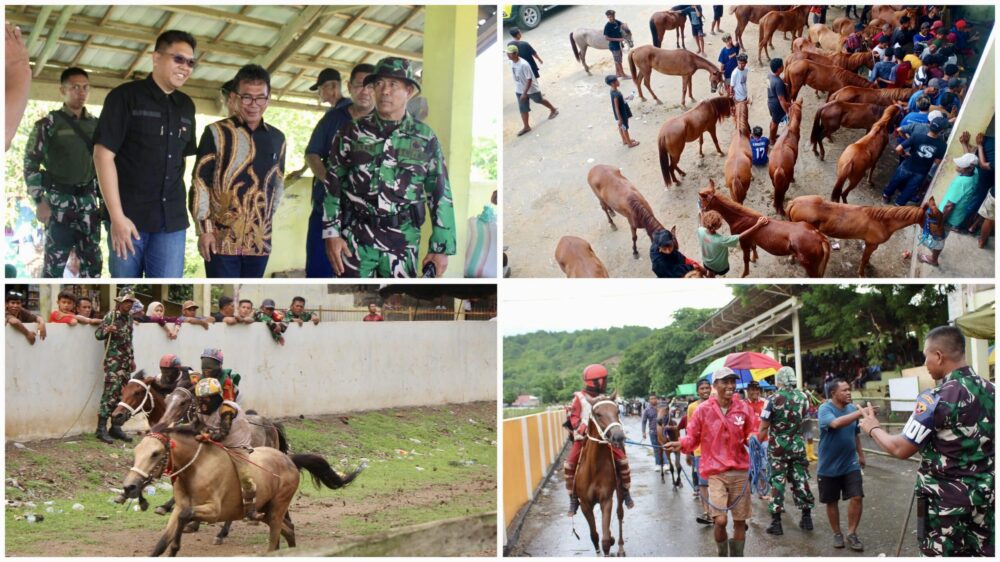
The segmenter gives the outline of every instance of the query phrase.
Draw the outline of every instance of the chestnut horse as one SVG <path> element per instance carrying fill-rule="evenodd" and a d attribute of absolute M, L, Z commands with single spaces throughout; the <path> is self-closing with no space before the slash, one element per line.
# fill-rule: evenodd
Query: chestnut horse
<path fill-rule="evenodd" d="M 807 85 L 815 89 L 818 97 L 820 91 L 827 92 L 834 92 L 846 86 L 870 87 L 870 81 L 858 75 L 843 69 L 814 62 L 810 60 L 800 60 L 786 66 L 784 78 L 789 90 L 789 101 L 794 101 L 797 97 L 803 86 Z"/>
<path fill-rule="evenodd" d="M 748 120 L 748 110 L 747 101 L 735 103 L 735 120 L 737 130 L 734 132 L 724 166 L 725 184 L 729 189 L 733 199 L 738 203 L 742 203 L 745 199 L 752 180 L 752 160 L 750 144 L 750 128 Z"/>
<path fill-rule="evenodd" d="M 596 165 L 588 172 L 588 182 L 606 215 L 613 230 L 618 230 L 612 219 L 616 212 L 622 215 L 628 220 L 632 238 L 633 257 L 638 260 L 639 254 L 636 246 L 637 236 L 637 229 L 641 228 L 647 230 L 647 234 L 651 239 L 653 233 L 664 229 L 663 225 L 654 217 L 651 207 L 636 187 L 622 175 L 621 169 L 606 165 Z"/>
<path fill-rule="evenodd" d="M 831 248 L 826 236 L 807 223 L 772 220 L 740 241 L 744 259 L 744 269 L 742 277 L 748 276 L 751 257 L 753 261 L 757 260 L 757 246 L 776 256 L 791 255 L 806 271 L 810 277 L 823 277 L 831 252 Z M 716 210 L 729 225 L 732 234 L 740 234 L 754 225 L 762 214 L 745 206 L 739 204 L 716 192 L 714 181 L 710 179 L 708 186 L 698 192 L 702 210 Z"/>
<path fill-rule="evenodd" d="M 568 278 L 609 278 L 608 272 L 602 261 L 597 257 L 589 243 L 581 238 L 573 236 L 564 236 L 559 239 L 555 252 L 555 260 Z"/>
<path fill-rule="evenodd" d="M 810 138 L 813 152 L 818 155 L 821 160 L 825 160 L 824 138 L 832 139 L 832 134 L 841 128 L 861 129 L 868 131 L 879 119 L 883 112 L 884 107 L 874 104 L 855 103 L 836 101 L 826 103 L 816 111 Z"/>
<path fill-rule="evenodd" d="M 737 25 L 733 35 L 740 50 L 746 51 L 745 46 L 742 42 L 742 34 L 748 23 L 758 24 L 761 18 L 769 12 L 785 10 L 788 6 L 778 5 L 762 5 L 758 6 L 746 5 L 736 5 L 729 8 L 729 13 L 735 15 L 737 21 Z"/>
<path fill-rule="evenodd" d="M 768 167 L 768 173 L 774 188 L 774 208 L 778 214 L 784 215 L 784 199 L 790 183 L 794 182 L 794 167 L 797 160 L 801 121 L 802 101 L 796 101 L 789 105 L 788 113 L 789 119 L 789 126 L 778 138 L 770 153 Z"/>
<path fill-rule="evenodd" d="M 807 26 L 809 6 L 803 5 L 780 11 L 771 11 L 760 18 L 759 23 L 758 62 L 763 65 L 761 57 L 761 51 L 770 58 L 768 47 L 774 48 L 773 41 L 773 34 L 777 31 L 788 32 L 792 32 L 792 39 L 802 36 L 802 29 Z"/>
<path fill-rule="evenodd" d="M 917 90 L 916 88 L 894 88 L 878 89 L 867 87 L 848 86 L 834 92 L 829 96 L 827 101 L 839 101 L 855 103 L 872 104 L 883 106 L 883 107 L 898 102 L 906 103 L 909 99 Z"/>
<path fill-rule="evenodd" d="M 911 24 L 916 24 L 918 16 L 915 9 L 903 9 L 899 10 L 892 6 L 888 5 L 874 5 L 870 12 L 870 18 L 875 19 L 880 19 L 892 25 L 893 29 L 899 28 L 900 24 L 899 19 L 904 16 L 909 16 Z"/>
<path fill-rule="evenodd" d="M 818 44 L 821 49 L 832 52 L 840 52 L 843 44 L 846 38 L 828 27 L 824 24 L 818 23 L 810 26 L 808 35 L 811 43 Z"/>
<path fill-rule="evenodd" d="M 866 51 L 855 53 L 837 53 L 830 58 L 834 66 L 853 72 L 857 72 L 859 68 L 863 66 L 870 69 L 874 67 L 874 59 L 872 51 Z"/>
<path fill-rule="evenodd" d="M 796 197 L 790 202 L 787 210 L 790 220 L 809 223 L 829 237 L 843 239 L 856 239 L 865 241 L 865 246 L 858 272 L 859 277 L 865 277 L 865 269 L 873 252 L 883 243 L 889 240 L 893 233 L 907 226 L 920 223 L 928 204 L 926 203 L 919 207 L 878 207 L 851 205 L 827 201 L 818 195 Z"/>
<path fill-rule="evenodd" d="M 854 189 L 864 176 L 867 170 L 869 184 L 874 185 L 872 176 L 877 163 L 888 142 L 901 108 L 895 105 L 888 105 L 884 110 L 880 118 L 866 135 L 846 148 L 839 158 L 837 165 L 837 179 L 831 197 L 831 201 L 847 203 L 847 195 Z M 841 192 L 846 181 L 848 187 Z"/>
<path fill-rule="evenodd" d="M 850 35 L 853 31 L 855 23 L 854 21 L 847 17 L 841 17 L 834 19 L 830 26 L 832 30 L 840 34 L 841 36 L 846 37 Z"/>
<path fill-rule="evenodd" d="M 667 31 L 671 30 L 675 30 L 676 40 L 676 48 L 681 49 L 686 49 L 684 28 L 688 13 L 676 11 L 668 10 L 654 13 L 649 20 L 649 24 L 652 36 L 653 45 L 658 48 L 662 47 L 662 41 Z"/>
<path fill-rule="evenodd" d="M 112 422 L 119 425 L 123 424 L 130 418 L 141 414 L 145 416 L 149 425 L 155 425 L 161 418 L 166 410 L 165 399 L 168 394 L 173 391 L 177 381 L 172 384 L 162 382 L 160 377 L 156 375 L 145 375 L 143 371 L 138 371 L 122 387 L 120 401 L 111 413 Z"/>
<path fill-rule="evenodd" d="M 662 405 L 657 408 L 657 419 L 655 428 L 657 439 L 657 443 L 661 448 L 653 450 L 660 470 L 661 483 L 665 483 L 664 464 L 669 467 L 673 487 L 675 491 L 681 486 L 681 468 L 679 452 L 669 453 L 664 451 L 662 447 L 669 443 L 680 439 L 679 429 L 677 428 L 678 422 L 671 418 L 673 401 L 666 405 Z"/>
<path fill-rule="evenodd" d="M 705 132 L 709 133 L 719 154 L 723 154 L 716 135 L 716 125 L 727 117 L 732 115 L 734 103 L 733 98 L 726 96 L 720 96 L 701 101 L 691 109 L 678 116 L 667 119 L 661 127 L 658 137 L 658 148 L 661 171 L 666 187 L 670 186 L 672 181 L 680 184 L 675 172 L 686 175 L 678 166 L 680 157 L 687 142 L 699 141 L 699 155 L 703 157 L 703 136 Z"/>
<path fill-rule="evenodd" d="M 618 474 L 612 448 L 624 449 L 625 434 L 620 420 L 616 391 L 610 396 L 587 397 L 591 412 L 588 423 L 587 438 L 581 451 L 574 482 L 574 491 L 580 503 L 580 507 L 589 526 L 591 539 L 597 555 L 609 556 L 614 537 L 611 533 L 612 501 L 616 499 L 619 534 L 617 556 L 625 556 L 623 533 L 623 492 L 618 481 Z M 599 535 L 594 514 L 594 507 L 599 505 L 601 509 L 603 539 Z"/>
<path fill-rule="evenodd" d="M 693 98 L 692 76 L 698 70 L 704 70 L 710 73 L 711 92 L 715 93 L 720 85 L 724 82 L 722 71 L 714 64 L 702 57 L 685 50 L 666 50 L 647 45 L 643 45 L 629 52 L 628 59 L 630 72 L 634 83 L 637 87 L 640 99 L 644 101 L 642 86 L 643 82 L 657 103 L 662 103 L 652 90 L 650 81 L 653 70 L 669 75 L 682 76 L 681 106 L 686 109 L 685 100 L 685 94 L 693 101 L 697 101 Z"/>

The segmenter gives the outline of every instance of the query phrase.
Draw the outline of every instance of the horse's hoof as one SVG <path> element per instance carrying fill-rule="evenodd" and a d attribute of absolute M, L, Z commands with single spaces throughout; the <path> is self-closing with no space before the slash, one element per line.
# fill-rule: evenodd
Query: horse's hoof
<path fill-rule="evenodd" d="M 215 537 L 213 540 L 213 545 L 222 545 L 223 543 L 223 539 L 218 537 Z"/>
<path fill-rule="evenodd" d="M 639 258 L 639 253 L 637 252 L 633 252 L 633 258 L 638 260 Z"/>

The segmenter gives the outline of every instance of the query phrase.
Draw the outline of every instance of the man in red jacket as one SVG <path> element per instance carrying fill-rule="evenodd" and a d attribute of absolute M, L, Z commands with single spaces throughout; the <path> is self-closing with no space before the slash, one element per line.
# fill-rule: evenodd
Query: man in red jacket
<path fill-rule="evenodd" d="M 688 422 L 687 435 L 679 441 L 665 445 L 668 451 L 680 451 L 688 455 L 700 444 L 702 453 L 699 474 L 708 481 L 709 507 L 714 523 L 714 534 L 719 556 L 743 556 L 747 520 L 751 515 L 751 493 L 748 482 L 749 456 L 745 446 L 756 427 L 754 410 L 746 402 L 734 396 L 738 375 L 731 369 L 724 367 L 713 372 L 712 384 L 716 394 L 695 410 L 693 416 Z M 727 539 L 727 513 L 730 509 L 734 522 L 734 539 Z"/>
<path fill-rule="evenodd" d="M 605 393 L 607 383 L 608 371 L 602 364 L 591 364 L 584 369 L 583 376 L 586 390 L 575 392 L 572 402 L 567 412 L 569 426 L 572 432 L 573 446 L 564 465 L 566 486 L 570 496 L 570 507 L 567 515 L 572 517 L 579 508 L 579 500 L 574 491 L 576 468 L 588 432 L 590 416 L 590 400 Z M 629 493 L 630 483 L 630 469 L 624 449 L 612 447 L 624 504 L 630 509 L 634 507 L 634 503 Z"/>

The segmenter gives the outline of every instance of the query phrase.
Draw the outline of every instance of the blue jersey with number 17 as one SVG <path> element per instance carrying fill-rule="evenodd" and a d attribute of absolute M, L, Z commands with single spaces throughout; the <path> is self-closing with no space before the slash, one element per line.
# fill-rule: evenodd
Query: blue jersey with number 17
<path fill-rule="evenodd" d="M 750 142 L 752 157 L 752 163 L 755 165 L 762 165 L 768 163 L 768 159 L 767 150 L 769 142 L 768 138 L 763 136 L 759 138 L 751 137 Z"/>

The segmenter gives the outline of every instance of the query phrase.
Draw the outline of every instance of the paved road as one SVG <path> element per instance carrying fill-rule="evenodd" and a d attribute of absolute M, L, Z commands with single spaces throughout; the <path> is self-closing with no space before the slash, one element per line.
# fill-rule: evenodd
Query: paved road
<path fill-rule="evenodd" d="M 754 498 L 745 552 L 747 556 L 893 556 L 909 502 L 917 463 L 868 454 L 864 486 L 867 495 L 859 533 L 866 550 L 860 553 L 832 548 L 832 534 L 822 505 L 812 513 L 816 530 L 809 532 L 800 530 L 797 525 L 799 511 L 792 506 L 783 520 L 785 535 L 774 537 L 763 532 L 770 522 L 765 502 Z M 626 445 L 633 473 L 632 494 L 637 507 L 627 511 L 624 522 L 625 550 L 629 556 L 716 556 L 716 551 L 710 526 L 700 525 L 693 520 L 701 512 L 686 481 L 681 490 L 673 491 L 668 475 L 667 484 L 662 484 L 650 448 Z M 557 470 L 529 513 L 517 544 L 510 550 L 513 556 L 594 556 L 586 522 L 580 512 L 572 520 L 564 515 L 568 504 L 562 472 Z M 918 556 L 915 535 L 915 517 L 911 517 L 901 556 Z M 638 441 L 641 436 L 639 417 L 630 417 L 623 421 L 628 439 Z M 841 526 L 846 529 L 846 504 L 841 503 Z M 814 494 L 818 493 L 814 473 L 809 484 Z M 577 540 L 571 532 L 574 525 L 582 540 Z M 617 522 L 614 518 L 612 527 L 617 541 Z"/>

